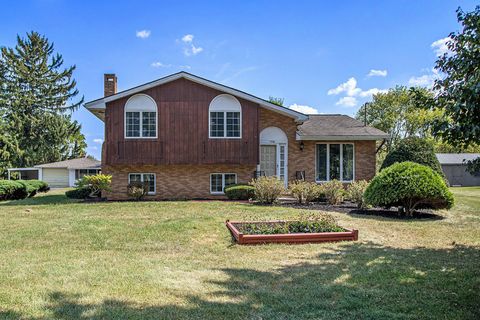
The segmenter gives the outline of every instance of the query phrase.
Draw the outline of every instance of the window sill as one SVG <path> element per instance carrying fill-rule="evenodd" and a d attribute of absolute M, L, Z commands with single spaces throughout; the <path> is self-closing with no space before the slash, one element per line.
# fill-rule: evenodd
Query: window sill
<path fill-rule="evenodd" d="M 223 192 L 210 192 L 211 195 L 225 195 L 225 193 Z"/>
<path fill-rule="evenodd" d="M 350 183 L 354 182 L 354 180 L 336 180 L 342 183 Z M 315 180 L 315 183 L 325 183 L 333 181 L 334 180 L 329 180 L 323 181 Z"/>
<path fill-rule="evenodd" d="M 209 139 L 242 139 L 242 137 L 210 137 L 209 135 Z"/>

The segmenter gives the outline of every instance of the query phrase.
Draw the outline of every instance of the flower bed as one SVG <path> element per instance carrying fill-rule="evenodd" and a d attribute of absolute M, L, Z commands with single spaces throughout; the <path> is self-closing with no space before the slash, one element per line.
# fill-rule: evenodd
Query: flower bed
<path fill-rule="evenodd" d="M 283 220 L 279 221 L 248 221 L 244 222 L 232 221 L 227 220 L 226 225 L 236 242 L 240 244 L 284 243 L 304 243 L 321 242 L 344 241 L 353 241 L 358 240 L 358 230 L 353 230 L 340 227 L 336 225 L 327 225 L 319 223 L 315 221 L 287 221 Z"/>

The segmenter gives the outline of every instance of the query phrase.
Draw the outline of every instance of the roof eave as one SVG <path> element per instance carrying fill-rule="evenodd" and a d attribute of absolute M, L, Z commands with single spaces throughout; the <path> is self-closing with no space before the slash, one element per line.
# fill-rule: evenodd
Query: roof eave
<path fill-rule="evenodd" d="M 378 140 L 389 139 L 389 136 L 381 135 L 301 135 L 297 133 L 296 140 L 301 141 L 340 141 L 351 140 L 355 141 L 368 140 L 372 140 L 376 141 Z"/>

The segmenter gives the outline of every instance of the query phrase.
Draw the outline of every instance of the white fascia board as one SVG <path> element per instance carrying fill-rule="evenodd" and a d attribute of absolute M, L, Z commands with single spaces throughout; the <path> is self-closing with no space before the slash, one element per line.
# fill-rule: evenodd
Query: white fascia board
<path fill-rule="evenodd" d="M 307 121 L 308 116 L 285 107 L 281 107 L 274 104 L 241 91 L 213 82 L 184 72 L 180 72 L 140 86 L 127 90 L 121 92 L 114 95 L 86 103 L 85 106 L 89 111 L 93 112 L 96 110 L 105 110 L 106 106 L 106 103 L 134 94 L 151 88 L 166 83 L 182 78 L 216 89 L 223 92 L 228 93 L 246 100 L 254 102 L 268 109 L 285 115 L 294 118 L 299 122 Z"/>
<path fill-rule="evenodd" d="M 389 136 L 377 135 L 361 136 L 357 135 L 353 135 L 331 136 L 324 136 L 320 135 L 316 136 L 308 135 L 310 136 L 302 136 L 297 134 L 296 136 L 296 140 L 300 141 L 341 141 L 352 140 L 356 141 L 365 140 L 378 140 L 389 139 Z"/>

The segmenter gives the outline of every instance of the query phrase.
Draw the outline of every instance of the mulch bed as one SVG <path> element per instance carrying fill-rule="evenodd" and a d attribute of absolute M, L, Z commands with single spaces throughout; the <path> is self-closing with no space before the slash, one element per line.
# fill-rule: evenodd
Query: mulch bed
<path fill-rule="evenodd" d="M 303 209 L 313 210 L 328 211 L 349 214 L 373 216 L 378 216 L 397 219 L 425 219 L 440 220 L 445 218 L 429 210 L 418 210 L 413 217 L 402 216 L 398 214 L 398 210 L 395 206 L 389 209 L 381 208 L 358 209 L 356 204 L 347 201 L 339 205 L 331 205 L 325 202 L 321 202 L 306 204 L 300 204 L 289 201 L 281 202 L 281 206 Z"/>

